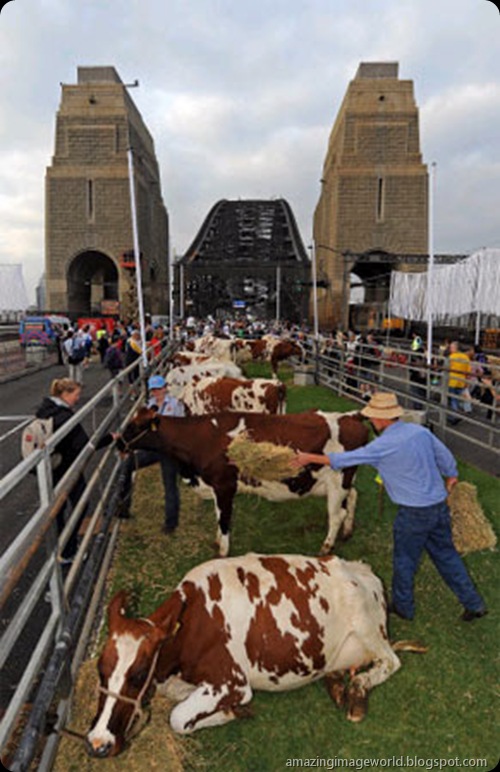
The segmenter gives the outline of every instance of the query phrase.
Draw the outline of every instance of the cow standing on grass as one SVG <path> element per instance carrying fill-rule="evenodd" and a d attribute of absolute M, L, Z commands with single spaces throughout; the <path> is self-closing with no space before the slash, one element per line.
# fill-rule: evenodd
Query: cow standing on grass
<path fill-rule="evenodd" d="M 218 524 L 217 545 L 219 555 L 224 558 L 229 552 L 229 535 L 234 496 L 239 492 L 253 493 L 272 501 L 286 501 L 308 496 L 327 496 L 328 532 L 321 548 L 321 554 L 326 554 L 331 550 L 339 530 L 345 539 L 352 534 L 357 493 L 353 485 L 356 470 L 355 466 L 338 473 L 314 463 L 303 469 L 296 475 L 278 482 L 244 477 L 235 465 L 228 460 L 227 449 L 233 439 L 244 432 L 256 443 L 267 442 L 317 454 L 355 449 L 367 443 L 369 432 L 358 414 L 324 413 L 320 411 L 286 415 L 273 415 L 233 412 L 173 419 L 158 415 L 151 409 L 141 408 L 124 430 L 119 448 L 125 452 L 141 448 L 168 454 L 178 461 L 182 475 L 188 477 L 199 493 L 207 492 L 214 498 Z"/>
<path fill-rule="evenodd" d="M 175 733 L 188 734 L 202 728 L 219 726 L 248 713 L 247 706 L 256 690 L 279 692 L 300 687 L 324 677 L 330 695 L 339 707 L 346 707 L 348 720 L 360 722 L 366 713 L 369 691 L 395 673 L 401 664 L 393 649 L 421 650 L 412 643 L 390 645 L 387 633 L 387 612 L 383 585 L 364 562 L 349 562 L 334 556 L 315 558 L 298 555 L 250 555 L 207 562 L 189 571 L 169 598 L 147 618 L 133 619 L 126 616 L 126 593 L 119 591 L 110 604 L 108 614 L 109 636 L 99 660 L 100 691 L 98 709 L 86 741 L 92 756 L 103 757 L 118 755 L 132 735 L 135 721 L 143 715 L 142 702 L 155 683 L 165 683 L 167 696 L 178 702 L 170 714 L 170 724 Z"/>
<path fill-rule="evenodd" d="M 242 372 L 240 368 L 232 362 L 226 361 L 211 361 L 175 367 L 168 372 L 165 378 L 167 384 L 168 392 L 171 396 L 181 399 L 182 390 L 188 385 L 198 383 L 202 378 L 211 377 L 221 377 L 242 378 Z"/>
<path fill-rule="evenodd" d="M 301 344 L 291 339 L 287 338 L 282 339 L 271 335 L 267 335 L 257 340 L 239 340 L 235 342 L 235 362 L 240 363 L 245 362 L 245 354 L 246 352 L 253 361 L 270 361 L 273 378 L 278 378 L 278 370 L 280 363 L 294 357 L 298 357 L 303 362 L 305 358 L 305 351 Z"/>
<path fill-rule="evenodd" d="M 279 381 L 259 378 L 253 379 L 241 379 L 225 377 L 205 377 L 198 381 L 193 381 L 186 385 L 180 395 L 180 399 L 185 406 L 187 415 L 200 415 L 222 412 L 226 410 L 278 414 L 286 414 L 286 398 L 287 386 Z"/>

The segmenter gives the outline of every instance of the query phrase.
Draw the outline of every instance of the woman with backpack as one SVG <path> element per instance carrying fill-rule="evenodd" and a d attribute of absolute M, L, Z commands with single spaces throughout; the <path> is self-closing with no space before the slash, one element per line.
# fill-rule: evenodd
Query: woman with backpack
<path fill-rule="evenodd" d="M 45 419 L 52 419 L 52 434 L 56 431 L 74 415 L 74 409 L 81 396 L 81 385 L 71 378 L 53 379 L 50 389 L 50 395 L 44 398 L 36 413 L 36 418 Z M 54 454 L 59 460 L 52 472 L 54 488 L 59 482 L 89 441 L 89 437 L 81 424 L 77 424 L 55 447 Z M 68 514 L 76 505 L 85 488 L 86 482 L 83 474 L 80 474 L 70 491 L 68 497 L 70 506 L 66 517 L 65 506 L 60 509 L 57 516 L 57 529 L 59 535 L 64 528 Z M 86 514 L 84 510 L 63 551 L 63 563 L 71 563 L 77 550 L 78 542 L 78 531 Z M 108 433 L 97 444 L 96 449 L 100 449 L 112 443 L 115 438 L 114 434 Z"/>

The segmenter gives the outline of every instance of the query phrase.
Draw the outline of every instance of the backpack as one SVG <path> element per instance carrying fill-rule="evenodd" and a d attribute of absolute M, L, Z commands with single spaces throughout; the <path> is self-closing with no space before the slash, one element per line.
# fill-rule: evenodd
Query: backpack
<path fill-rule="evenodd" d="M 122 369 L 123 365 L 122 358 L 120 352 L 114 347 L 116 346 L 112 346 L 107 349 L 104 359 L 104 364 L 108 369 L 113 370 L 113 369 L 117 370 Z"/>
<path fill-rule="evenodd" d="M 75 337 L 72 339 L 72 343 L 68 360 L 69 364 L 74 365 L 79 364 L 85 359 L 86 355 L 86 346 L 84 341 L 80 338 Z"/>
<path fill-rule="evenodd" d="M 45 447 L 47 440 L 54 434 L 53 418 L 51 417 L 46 419 L 36 418 L 27 425 L 22 432 L 21 441 L 21 454 L 23 459 L 29 457 L 32 453 Z M 52 470 L 56 469 L 62 461 L 62 457 L 60 453 L 53 452 L 50 457 Z M 34 474 L 35 469 L 31 470 Z"/>
<path fill-rule="evenodd" d="M 21 455 L 24 460 L 34 452 L 46 446 L 47 440 L 53 435 L 53 418 L 51 417 L 46 419 L 36 418 L 27 425 L 22 432 L 21 443 Z"/>

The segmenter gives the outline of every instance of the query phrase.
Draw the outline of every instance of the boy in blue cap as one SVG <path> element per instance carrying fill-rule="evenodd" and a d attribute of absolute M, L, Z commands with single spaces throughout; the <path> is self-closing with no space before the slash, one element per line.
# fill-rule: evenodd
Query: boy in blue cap
<path fill-rule="evenodd" d="M 130 505 L 132 496 L 131 485 L 134 471 L 158 463 L 160 464 L 165 496 L 165 518 L 163 532 L 167 534 L 173 533 L 178 526 L 179 518 L 179 494 L 177 480 L 177 464 L 173 459 L 156 451 L 144 450 L 135 450 L 124 459 L 121 475 L 123 499 L 119 517 L 124 518 L 130 517 Z M 148 407 L 155 407 L 160 415 L 167 415 L 171 417 L 183 417 L 185 413 L 184 406 L 181 401 L 167 394 L 166 382 L 162 375 L 154 375 L 149 378 L 148 383 L 149 398 Z"/>

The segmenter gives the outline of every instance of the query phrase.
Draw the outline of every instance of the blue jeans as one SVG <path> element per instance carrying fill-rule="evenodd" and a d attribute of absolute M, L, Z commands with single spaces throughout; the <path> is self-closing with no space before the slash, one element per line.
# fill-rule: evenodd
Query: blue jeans
<path fill-rule="evenodd" d="M 485 606 L 484 601 L 478 593 L 452 540 L 450 512 L 447 503 L 443 502 L 427 507 L 415 507 L 400 506 L 393 527 L 394 544 L 393 563 L 392 601 L 397 610 L 409 618 L 413 618 L 415 607 L 413 593 L 414 577 L 424 550 L 426 550 L 444 580 L 466 609 L 473 611 L 482 610 Z"/>
<path fill-rule="evenodd" d="M 148 450 L 137 450 L 132 453 L 124 460 L 120 476 L 123 487 L 122 492 L 124 508 L 127 512 L 130 505 L 131 497 L 132 473 L 138 469 L 147 467 L 156 463 L 160 464 L 165 496 L 165 527 L 172 529 L 177 527 L 179 520 L 179 494 L 177 482 L 177 464 L 173 459 L 163 454 Z"/>
<path fill-rule="evenodd" d="M 463 405 L 463 401 L 457 397 L 461 396 L 464 390 L 464 387 L 449 387 L 448 391 L 449 395 L 449 405 L 452 410 L 458 411 L 462 409 Z"/>

